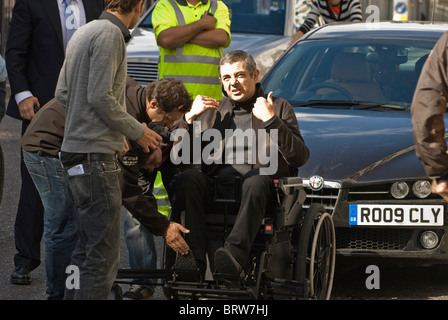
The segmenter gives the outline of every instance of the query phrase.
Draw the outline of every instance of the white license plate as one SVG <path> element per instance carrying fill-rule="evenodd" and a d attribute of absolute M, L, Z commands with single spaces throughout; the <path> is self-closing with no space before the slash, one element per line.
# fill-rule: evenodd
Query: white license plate
<path fill-rule="evenodd" d="M 349 206 L 349 225 L 372 225 L 395 226 L 442 226 L 444 221 L 444 210 L 442 205 L 366 205 L 354 204 Z"/>

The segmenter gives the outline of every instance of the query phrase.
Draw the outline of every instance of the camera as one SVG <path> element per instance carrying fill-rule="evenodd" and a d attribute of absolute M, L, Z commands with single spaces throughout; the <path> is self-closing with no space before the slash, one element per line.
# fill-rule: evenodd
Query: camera
<path fill-rule="evenodd" d="M 161 122 L 151 122 L 147 124 L 148 128 L 152 130 L 158 134 L 164 139 L 162 140 L 169 141 L 170 139 L 170 134 L 169 129 L 165 126 L 163 126 Z"/>

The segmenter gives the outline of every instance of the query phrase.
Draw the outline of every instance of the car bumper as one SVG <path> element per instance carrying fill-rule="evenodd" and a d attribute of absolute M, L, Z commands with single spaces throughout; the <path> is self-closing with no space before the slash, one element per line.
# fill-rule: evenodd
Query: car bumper
<path fill-rule="evenodd" d="M 349 225 L 349 207 L 350 203 L 340 203 L 335 209 L 333 213 L 333 218 L 335 222 L 337 245 L 337 254 L 345 256 L 374 256 L 392 258 L 403 258 L 429 260 L 439 260 L 448 262 L 448 215 L 447 204 L 442 201 L 434 200 L 420 201 L 418 204 L 437 205 L 444 205 L 444 225 L 440 226 L 415 226 L 410 227 L 374 226 L 353 226 Z M 435 233 L 438 239 L 437 244 L 434 248 L 428 249 L 424 247 L 421 240 L 421 236 L 426 231 L 431 231 Z"/>
<path fill-rule="evenodd" d="M 448 263 L 448 238 L 447 240 L 448 225 L 437 229 L 419 228 L 418 229 L 402 228 L 336 228 L 336 236 L 337 242 L 336 244 L 337 254 L 343 256 L 364 257 L 403 258 L 410 259 L 437 260 Z M 424 231 L 432 231 L 436 233 L 439 239 L 436 247 L 432 249 L 427 249 L 422 246 L 420 238 Z"/>

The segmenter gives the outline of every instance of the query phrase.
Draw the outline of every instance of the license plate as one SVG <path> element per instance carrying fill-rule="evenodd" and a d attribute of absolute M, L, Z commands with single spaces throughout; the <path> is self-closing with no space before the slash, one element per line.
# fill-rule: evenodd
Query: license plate
<path fill-rule="evenodd" d="M 349 225 L 371 225 L 394 226 L 442 226 L 444 221 L 444 210 L 442 205 L 358 205 L 354 204 L 349 206 Z"/>

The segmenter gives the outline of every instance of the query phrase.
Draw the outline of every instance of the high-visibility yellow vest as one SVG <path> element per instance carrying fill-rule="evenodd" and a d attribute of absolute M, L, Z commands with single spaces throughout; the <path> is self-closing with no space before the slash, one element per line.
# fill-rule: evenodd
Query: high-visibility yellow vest
<path fill-rule="evenodd" d="M 194 98 L 199 94 L 209 96 L 222 101 L 222 88 L 219 79 L 218 64 L 223 55 L 222 48 L 213 49 L 200 46 L 193 44 L 187 43 L 180 47 L 168 49 L 160 48 L 159 62 L 158 66 L 159 70 L 159 78 L 175 78 L 183 81 L 188 91 Z M 205 1 L 199 3 L 195 18 L 191 17 L 193 9 L 185 5 L 180 5 L 174 0 L 167 0 L 174 10 L 178 26 L 186 26 L 186 19 L 190 24 L 192 20 L 198 21 L 206 9 L 214 15 L 218 7 L 218 1 L 209 1 L 204 6 Z M 164 29 L 156 30 L 160 27 L 159 20 L 163 12 L 156 9 L 153 14 L 153 23 L 156 35 Z M 226 46 L 230 43 L 230 21 L 228 17 L 220 26 L 225 29 L 229 34 L 229 40 Z M 168 14 L 168 7 L 164 7 L 162 3 L 160 8 L 164 8 L 165 14 Z M 228 16 L 228 8 L 219 0 L 220 5 L 225 7 Z"/>
<path fill-rule="evenodd" d="M 168 217 L 169 214 L 171 210 L 171 205 L 169 199 L 168 194 L 163 183 L 160 171 L 158 171 L 154 182 L 153 189 L 153 195 L 155 198 L 157 203 L 158 209 L 159 212 L 167 217 Z"/>

